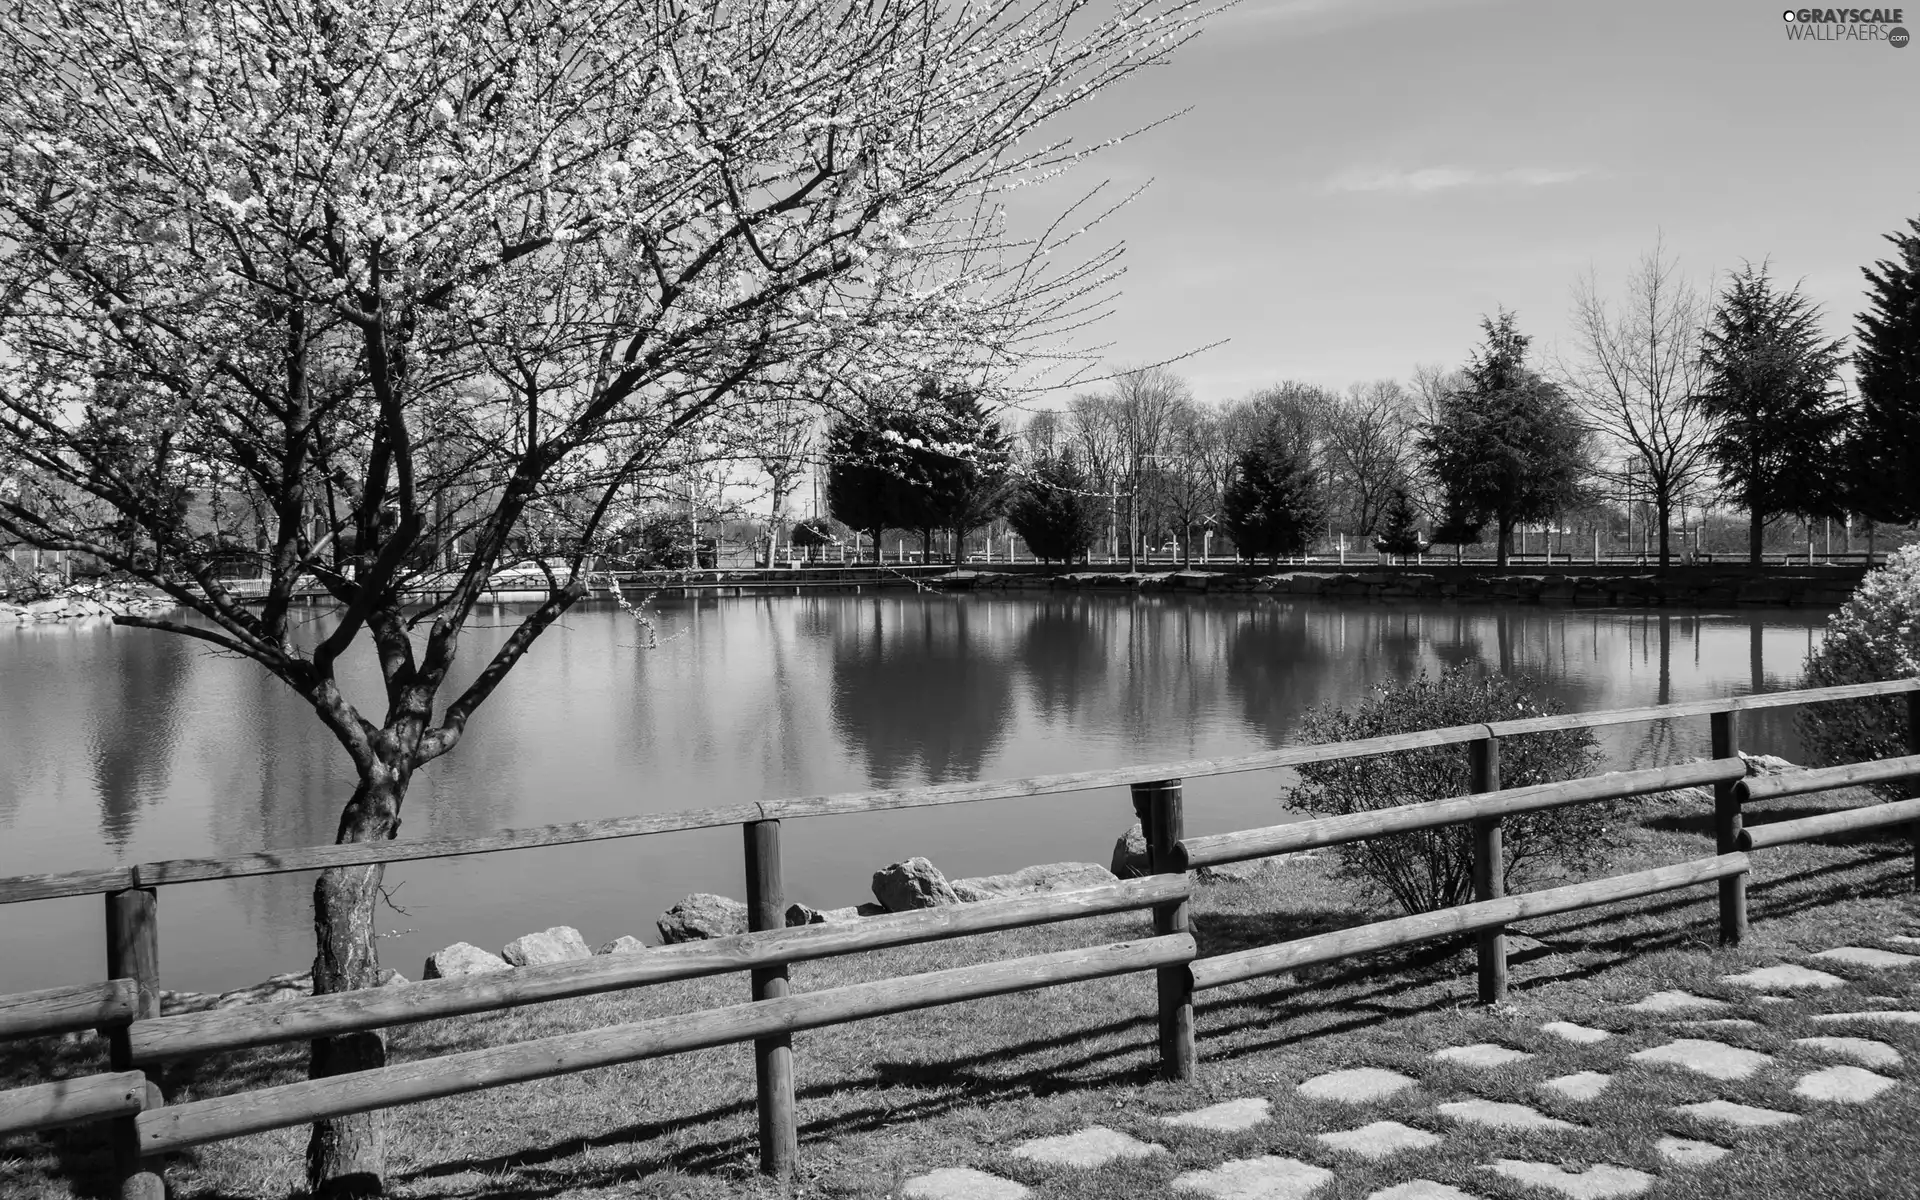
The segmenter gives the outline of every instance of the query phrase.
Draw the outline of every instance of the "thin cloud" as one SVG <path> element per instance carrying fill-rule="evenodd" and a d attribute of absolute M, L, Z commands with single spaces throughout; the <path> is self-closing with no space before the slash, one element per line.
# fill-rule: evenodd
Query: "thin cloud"
<path fill-rule="evenodd" d="M 1323 189 L 1330 192 L 1364 192 L 1418 194 L 1465 188 L 1513 187 L 1532 188 L 1568 183 L 1594 174 L 1590 168 L 1519 167 L 1500 171 L 1488 171 L 1448 166 L 1440 166 L 1407 171 L 1348 171 L 1326 182 Z"/>

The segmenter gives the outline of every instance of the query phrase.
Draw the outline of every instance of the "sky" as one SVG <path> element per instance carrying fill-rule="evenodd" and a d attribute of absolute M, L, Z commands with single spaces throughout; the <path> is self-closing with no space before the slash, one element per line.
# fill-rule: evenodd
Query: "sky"
<path fill-rule="evenodd" d="M 1877 41 L 1790 41 L 1774 0 L 1684 0 L 1569 3 L 1564 0 L 1244 0 L 1163 65 L 1137 74 L 1078 116 L 1075 131 L 1107 136 L 1186 108 L 1178 120 L 1094 156 L 1063 183 L 1030 192 L 1055 210 L 1090 183 L 1150 187 L 1105 228 L 1124 244 L 1126 273 L 1113 315 L 1087 337 L 1114 365 L 1158 361 L 1224 341 L 1177 364 L 1201 401 L 1229 400 L 1286 378 L 1342 388 L 1351 381 L 1409 377 L 1418 364 L 1460 366 L 1479 339 L 1480 315 L 1511 308 L 1540 354 L 1571 353 L 1571 290 L 1591 270 L 1604 296 L 1620 295 L 1632 264 L 1659 240 L 1698 284 L 1763 258 L 1822 307 L 1831 336 L 1849 335 L 1866 299 L 1861 267 L 1890 253 L 1883 237 L 1920 212 L 1920 48 Z M 1920 30 L 1920 0 L 1902 18 Z"/>

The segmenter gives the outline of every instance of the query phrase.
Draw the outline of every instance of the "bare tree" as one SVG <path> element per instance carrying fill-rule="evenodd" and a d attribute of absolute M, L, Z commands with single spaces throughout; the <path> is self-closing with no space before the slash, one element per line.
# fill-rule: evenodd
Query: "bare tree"
<path fill-rule="evenodd" d="M 1410 473 L 1414 439 L 1413 400 L 1395 380 L 1383 380 L 1355 384 L 1330 408 L 1325 425 L 1326 452 L 1336 519 L 1351 533 L 1362 536 L 1373 533 L 1380 524 L 1397 489 L 1405 488 Z"/>
<path fill-rule="evenodd" d="M 1066 416 L 1072 443 L 1085 470 L 1092 490 L 1104 494 L 1107 504 L 1107 544 L 1110 549 L 1116 541 L 1116 500 L 1119 483 L 1124 473 L 1122 465 L 1124 458 L 1112 396 L 1100 393 L 1085 393 L 1074 396 L 1069 402 Z"/>
<path fill-rule="evenodd" d="M 1192 401 L 1186 381 L 1166 367 L 1154 366 L 1121 371 L 1113 381 L 1111 414 L 1118 445 L 1120 474 L 1128 506 L 1128 571 L 1137 571 L 1141 536 L 1140 506 L 1151 468 L 1164 452 L 1179 409 Z"/>
<path fill-rule="evenodd" d="M 808 471 L 830 388 L 818 383 L 806 393 L 793 387 L 774 386 L 751 420 L 744 422 L 729 441 L 765 476 L 769 510 L 766 528 L 757 557 L 763 567 L 773 567 L 779 535 L 785 521 L 786 503 L 801 476 Z"/>
<path fill-rule="evenodd" d="M 1592 272 L 1576 288 L 1573 315 L 1580 356 L 1570 364 L 1562 363 L 1559 372 L 1585 418 L 1613 449 L 1608 461 L 1596 466 L 1598 476 L 1627 490 L 1639 485 L 1652 505 L 1658 529 L 1659 569 L 1670 567 L 1670 515 L 1712 472 L 1710 418 L 1697 401 L 1706 381 L 1700 338 L 1707 311 L 1701 295 L 1679 274 L 1677 264 L 1659 243 L 1638 261 L 1628 279 L 1626 298 L 1616 307 L 1602 298 Z"/>

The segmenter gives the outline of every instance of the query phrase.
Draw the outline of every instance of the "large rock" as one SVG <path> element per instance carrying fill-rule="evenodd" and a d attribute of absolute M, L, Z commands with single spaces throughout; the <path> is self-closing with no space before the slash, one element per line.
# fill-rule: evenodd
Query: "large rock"
<path fill-rule="evenodd" d="M 1133 878 L 1150 874 L 1148 846 L 1141 823 L 1136 821 L 1115 843 L 1110 869 L 1111 874 L 1118 878 Z"/>
<path fill-rule="evenodd" d="M 822 923 L 826 923 L 827 917 L 825 913 L 802 903 L 797 902 L 788 906 L 785 913 L 785 925 L 791 927 Z"/>
<path fill-rule="evenodd" d="M 603 945 L 595 951 L 595 955 L 605 955 L 635 953 L 646 950 L 646 944 L 641 940 L 630 935 L 623 935 L 613 941 Z"/>
<path fill-rule="evenodd" d="M 1777 756 L 1769 755 L 1757 755 L 1741 753 L 1748 776 L 1766 776 L 1801 770 L 1800 766 Z"/>
<path fill-rule="evenodd" d="M 579 931 L 568 926 L 556 926 L 541 932 L 528 934 L 514 940 L 503 947 L 501 956 L 513 966 L 520 967 L 569 961 L 592 957 L 592 952 Z"/>
<path fill-rule="evenodd" d="M 727 897 L 708 893 L 695 893 L 687 896 L 663 913 L 656 923 L 663 941 L 670 944 L 727 937 L 746 932 L 748 925 L 748 912 L 745 903 Z"/>
<path fill-rule="evenodd" d="M 1031 866 L 1016 872 L 952 881 L 952 888 L 962 902 L 973 902 L 989 899 L 1099 886 L 1116 881 L 1114 873 L 1094 863 L 1062 862 Z"/>
<path fill-rule="evenodd" d="M 890 912 L 901 912 L 960 903 L 959 898 L 942 873 L 926 857 L 914 856 L 903 862 L 893 864 L 875 873 L 872 878 L 872 890 L 877 901 Z"/>
<path fill-rule="evenodd" d="M 465 942 L 459 942 L 428 956 L 422 971 L 422 979 L 454 978 L 512 970 L 511 964 L 496 955 Z"/>

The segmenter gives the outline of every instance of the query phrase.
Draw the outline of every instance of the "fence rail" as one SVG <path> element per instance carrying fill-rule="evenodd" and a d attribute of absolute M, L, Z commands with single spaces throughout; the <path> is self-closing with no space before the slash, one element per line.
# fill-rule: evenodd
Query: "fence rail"
<path fill-rule="evenodd" d="M 95 1027 L 108 1032 L 113 1072 L 0 1092 L 0 1134 L 110 1118 L 127 1199 L 160 1200 L 154 1156 L 213 1140 L 738 1041 L 754 1043 L 762 1170 L 789 1175 L 797 1145 L 790 1036 L 796 1032 L 917 1009 L 1139 971 L 1155 971 L 1161 1072 L 1174 1080 L 1193 1076 L 1195 991 L 1436 938 L 1475 934 L 1481 999 L 1500 1000 L 1507 987 L 1504 930 L 1510 923 L 1710 883 L 1718 884 L 1721 939 L 1735 944 L 1744 936 L 1750 851 L 1831 833 L 1908 823 L 1916 836 L 1916 880 L 1920 882 L 1920 790 L 1914 799 L 1744 828 L 1744 804 L 1851 785 L 1920 780 L 1920 679 L 1471 725 L 1230 757 L 901 790 L 860 792 L 508 831 L 478 837 L 314 847 L 0 880 L 0 904 L 87 894 L 105 895 L 110 981 L 0 998 L 0 1039 Z M 167 884 L 578 843 L 739 824 L 748 884 L 749 932 L 737 937 L 478 977 L 435 980 L 238 1009 L 160 1016 L 156 888 Z M 1148 844 L 1149 877 L 1096 887 L 865 919 L 854 923 L 786 928 L 780 846 L 782 820 L 1036 796 L 1128 785 Z M 1474 901 L 1451 908 L 1200 959 L 1190 928 L 1190 868 L 1459 824 L 1472 830 Z M 746 1003 L 166 1106 L 147 1071 L 181 1058 L 746 970 L 752 998 Z M 1503 818 L 1577 804 L 1706 785 L 1713 787 L 1715 856 L 1508 897 L 1501 865 Z M 1183 779 L 1458 745 L 1468 752 L 1472 794 L 1365 813 L 1187 839 L 1184 835 Z M 1153 913 L 1152 937 L 788 995 L 789 963 L 1144 908 Z M 1750 779 L 1737 749 L 1741 711 L 1899 695 L 1907 699 L 1907 756 Z M 1506 737 L 1691 716 L 1711 719 L 1711 760 L 1519 788 L 1500 787 L 1500 747 Z"/>

